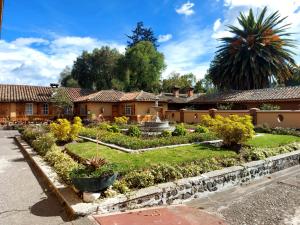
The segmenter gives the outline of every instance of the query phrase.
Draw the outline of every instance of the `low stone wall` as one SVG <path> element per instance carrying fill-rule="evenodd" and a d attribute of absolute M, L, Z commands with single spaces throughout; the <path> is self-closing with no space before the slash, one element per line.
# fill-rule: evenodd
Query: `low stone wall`
<path fill-rule="evenodd" d="M 263 160 L 247 163 L 241 166 L 237 166 L 207 173 L 197 177 L 181 179 L 173 182 L 166 183 L 151 187 L 138 190 L 127 195 L 120 195 L 113 198 L 101 200 L 96 204 L 94 205 L 95 209 L 98 213 L 106 213 L 153 206 L 173 204 L 177 204 L 215 192 L 239 185 L 245 184 L 269 174 L 300 164 L 300 150 L 298 150 L 293 152 L 280 155 Z"/>

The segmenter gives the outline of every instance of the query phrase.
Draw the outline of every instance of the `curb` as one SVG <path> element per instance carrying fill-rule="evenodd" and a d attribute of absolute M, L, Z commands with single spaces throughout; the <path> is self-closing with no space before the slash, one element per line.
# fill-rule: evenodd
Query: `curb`
<path fill-rule="evenodd" d="M 63 194 L 62 189 L 70 189 L 68 186 L 60 182 L 58 176 L 53 170 L 50 166 L 46 165 L 46 164 L 42 158 L 23 140 L 22 140 L 20 136 L 15 136 L 14 139 L 25 157 L 30 160 L 30 161 L 36 170 L 44 179 L 49 187 L 57 197 L 59 201 L 63 206 L 66 210 L 67 214 L 68 215 L 70 219 L 75 219 L 79 216 L 76 212 L 72 207 L 72 205 L 66 195 Z M 46 173 L 46 170 L 53 173 L 51 177 Z M 43 161 L 45 165 L 44 169 L 41 165 L 42 160 Z M 76 200 L 82 202 L 82 201 L 78 196 Z M 46 166 L 48 167 L 50 168 L 46 168 Z"/>

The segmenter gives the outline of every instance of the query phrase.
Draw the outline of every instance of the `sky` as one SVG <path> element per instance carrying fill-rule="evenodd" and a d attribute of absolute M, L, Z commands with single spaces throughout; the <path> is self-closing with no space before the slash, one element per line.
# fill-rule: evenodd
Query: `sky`
<path fill-rule="evenodd" d="M 192 72 L 199 79 L 203 78 L 219 44 L 219 38 L 230 35 L 225 26 L 231 24 L 238 25 L 236 18 L 240 12 L 246 13 L 252 7 L 256 15 L 264 6 L 268 6 L 269 12 L 279 11 L 282 16 L 288 16 L 287 23 L 291 23 L 290 31 L 294 33 L 293 38 L 300 42 L 300 0 L 167 0 L 112 0 L 108 1 L 98 0 L 5 0 L 2 31 L 0 43 L 0 83 L 7 83 L 41 85 L 49 85 L 49 83 L 58 81 L 60 72 L 67 66 L 71 66 L 76 58 L 84 50 L 90 51 L 105 45 L 116 48 L 121 52 L 125 51 L 127 39 L 125 34 L 131 34 L 131 30 L 135 27 L 137 22 L 143 21 L 145 26 L 152 28 L 159 41 L 159 46 L 158 50 L 164 54 L 167 67 L 162 75 L 165 79 L 171 72 L 178 72 L 182 74 Z M 300 49 L 294 49 L 296 62 L 300 63 Z"/>

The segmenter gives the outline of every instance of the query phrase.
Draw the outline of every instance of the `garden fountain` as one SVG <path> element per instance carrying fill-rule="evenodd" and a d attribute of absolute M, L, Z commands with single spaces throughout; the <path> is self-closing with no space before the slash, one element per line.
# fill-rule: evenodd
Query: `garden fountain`
<path fill-rule="evenodd" d="M 153 110 L 154 108 L 155 114 L 152 120 L 150 121 L 146 121 L 142 127 L 142 130 L 146 132 L 161 132 L 165 130 L 170 130 L 171 128 L 169 125 L 169 121 L 161 121 L 160 117 L 159 116 L 159 112 L 161 111 L 162 107 L 159 106 L 158 103 L 159 98 L 156 98 L 154 107 L 153 105 L 152 108 Z"/>

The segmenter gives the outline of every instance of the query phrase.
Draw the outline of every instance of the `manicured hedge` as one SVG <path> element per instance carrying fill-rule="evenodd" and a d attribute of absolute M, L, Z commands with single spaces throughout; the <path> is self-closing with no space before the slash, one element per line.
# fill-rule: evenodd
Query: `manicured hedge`
<path fill-rule="evenodd" d="M 100 140 L 104 142 L 118 145 L 124 147 L 132 149 L 139 149 L 155 147 L 171 145 L 191 143 L 204 141 L 209 140 L 214 140 L 215 136 L 210 133 L 190 133 L 184 136 L 168 137 L 142 138 L 144 137 L 137 138 L 139 137 L 131 137 L 121 133 L 113 133 L 106 131 L 93 128 L 86 128 L 81 131 L 80 135 L 91 138 Z"/>

